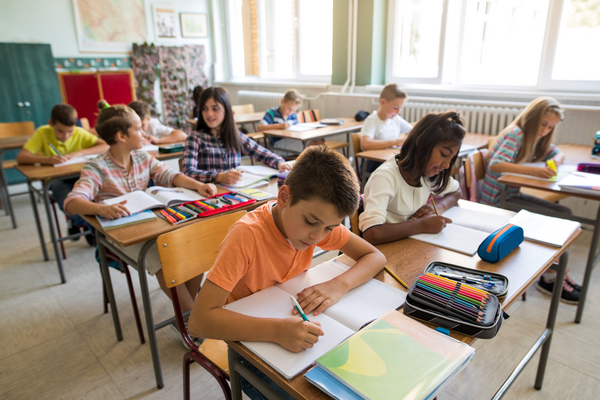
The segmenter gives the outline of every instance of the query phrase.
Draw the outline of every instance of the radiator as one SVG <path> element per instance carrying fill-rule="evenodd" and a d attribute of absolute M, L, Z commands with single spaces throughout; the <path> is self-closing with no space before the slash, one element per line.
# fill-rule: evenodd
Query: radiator
<path fill-rule="evenodd" d="M 239 105 L 253 104 L 255 112 L 267 111 L 268 109 L 273 107 L 280 106 L 282 100 L 284 96 L 284 93 L 265 92 L 257 91 L 238 90 L 238 99 Z"/>
<path fill-rule="evenodd" d="M 403 108 L 401 114 L 403 118 L 413 124 L 420 120 L 422 117 L 431 112 L 442 112 L 448 110 L 458 111 L 467 132 L 496 135 L 504 129 L 523 109 L 523 107 L 513 106 L 484 106 L 464 104 L 442 103 L 424 102 L 409 99 Z"/>

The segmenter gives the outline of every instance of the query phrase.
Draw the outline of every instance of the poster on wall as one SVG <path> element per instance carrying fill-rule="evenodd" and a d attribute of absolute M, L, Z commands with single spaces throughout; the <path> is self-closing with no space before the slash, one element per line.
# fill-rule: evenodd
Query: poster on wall
<path fill-rule="evenodd" d="M 170 40 L 177 39 L 178 26 L 177 25 L 177 18 L 174 6 L 158 5 L 154 4 L 152 5 L 154 17 L 154 28 L 156 40 Z"/>
<path fill-rule="evenodd" d="M 78 44 L 80 52 L 99 52 L 126 53 L 131 51 L 132 43 L 137 42 L 145 42 L 147 34 L 143 0 L 106 0 L 100 1 L 72 0 L 73 4 Z"/>
<path fill-rule="evenodd" d="M 208 38 L 207 16 L 206 14 L 198 13 L 180 13 L 181 33 L 183 38 Z"/>

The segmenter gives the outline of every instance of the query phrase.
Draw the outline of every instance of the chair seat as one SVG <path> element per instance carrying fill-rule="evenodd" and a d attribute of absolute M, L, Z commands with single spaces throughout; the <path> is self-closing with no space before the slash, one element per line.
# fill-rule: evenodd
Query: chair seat
<path fill-rule="evenodd" d="M 342 148 L 346 148 L 350 145 L 346 142 L 326 141 L 324 142 L 325 146 L 326 146 L 330 149 L 334 150 Z"/>
<path fill-rule="evenodd" d="M 2 167 L 3 165 L 4 170 L 12 169 L 16 167 L 17 163 L 18 164 L 16 160 L 8 160 L 2 162 Z"/>
<path fill-rule="evenodd" d="M 249 137 L 255 141 L 262 140 L 264 139 L 264 134 L 259 132 L 252 132 L 254 133 L 249 133 L 245 136 Z"/>
<path fill-rule="evenodd" d="M 229 377 L 228 354 L 228 345 L 224 341 L 220 340 L 207 339 L 199 346 L 198 351 L 218 367 L 225 376 Z"/>
<path fill-rule="evenodd" d="M 540 190 L 529 188 L 521 188 L 521 192 L 525 194 L 540 198 L 541 199 L 549 201 L 554 203 L 559 201 L 568 197 L 567 195 L 563 195 L 558 193 L 554 193 Z"/>

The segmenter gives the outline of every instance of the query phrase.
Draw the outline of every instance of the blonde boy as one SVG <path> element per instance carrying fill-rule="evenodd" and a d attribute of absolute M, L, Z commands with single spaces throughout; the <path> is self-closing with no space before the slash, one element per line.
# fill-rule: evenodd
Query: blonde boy
<path fill-rule="evenodd" d="M 259 123 L 257 131 L 262 132 L 266 130 L 284 130 L 298 123 L 296 112 L 303 102 L 301 95 L 296 89 L 290 89 L 285 94 L 281 101 L 280 107 L 272 107 L 266 112 L 263 118 Z M 303 149 L 302 143 L 293 139 L 286 139 L 271 137 L 269 144 L 277 149 L 300 153 Z"/>
<path fill-rule="evenodd" d="M 223 305 L 278 283 L 287 281 L 310 267 L 315 246 L 328 250 L 339 250 L 358 262 L 347 272 L 327 282 L 306 288 L 298 294 L 298 301 L 306 313 L 320 314 L 323 310 L 339 301 L 343 294 L 369 280 L 383 268 L 386 259 L 376 248 L 351 232 L 341 224 L 342 220 L 356 211 L 359 200 L 359 184 L 348 160 L 340 154 L 323 146 L 311 146 L 301 154 L 280 190 L 276 201 L 267 204 L 248 214 L 232 226 L 221 246 L 219 254 L 194 304 L 188 325 L 191 335 L 226 340 L 267 341 L 277 343 L 289 350 L 296 352 L 312 347 L 324 333 L 318 323 L 305 322 L 296 317 L 284 319 L 265 319 L 249 317 L 224 309 Z M 242 378 L 245 393 L 254 398 L 248 392 L 254 389 Z M 277 391 L 281 389 L 265 376 L 265 381 Z"/>

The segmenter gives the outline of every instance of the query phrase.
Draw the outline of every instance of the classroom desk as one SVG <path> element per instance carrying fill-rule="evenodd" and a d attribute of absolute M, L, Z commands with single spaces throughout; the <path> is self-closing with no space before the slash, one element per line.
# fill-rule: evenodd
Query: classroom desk
<path fill-rule="evenodd" d="M 587 224 L 592 225 L 594 228 L 586 265 L 580 298 L 575 318 L 575 323 L 580 323 L 582 318 L 589 284 L 594 267 L 600 259 L 600 254 L 598 251 L 598 243 L 600 236 L 600 205 L 599 203 L 596 219 L 592 219 L 571 215 L 549 212 L 536 207 L 526 208 L 530 211 L 561 218 L 568 219 Z M 545 191 L 563 194 L 569 196 L 590 200 L 600 201 L 600 196 L 563 191 L 556 182 L 540 180 L 522 176 L 504 175 L 497 180 L 504 185 L 501 194 L 501 198 L 500 207 L 504 208 L 506 205 L 506 197 L 508 185 L 513 186 L 532 188 Z M 600 161 L 591 157 L 592 146 L 569 144 L 563 144 L 558 146 L 565 155 L 565 164 L 592 163 L 599 163 Z"/>
<path fill-rule="evenodd" d="M 58 250 L 59 242 L 88 234 L 88 232 L 81 232 L 74 235 L 57 237 L 57 228 L 52 218 L 50 198 L 50 188 L 52 183 L 57 180 L 67 178 L 78 177 L 85 163 L 79 163 L 58 167 L 50 166 L 46 165 L 42 166 L 36 165 L 17 165 L 17 170 L 21 172 L 27 179 L 27 184 L 41 247 L 43 252 L 44 262 L 49 260 L 38 211 L 36 204 L 35 193 L 38 190 L 33 187 L 33 182 L 39 181 L 42 182 L 42 190 L 41 194 L 44 204 L 49 226 L 50 234 L 61 282 L 66 284 L 66 278 L 60 255 Z M 155 151 L 150 153 L 158 159 L 163 160 L 179 158 L 183 155 L 183 152 L 167 153 L 161 153 Z"/>
<path fill-rule="evenodd" d="M 141 289 L 146 325 L 152 356 L 156 382 L 159 389 L 164 386 L 155 331 L 171 324 L 175 321 L 174 317 L 157 324 L 154 323 L 145 267 L 145 257 L 159 235 L 208 219 L 216 218 L 230 212 L 226 212 L 203 218 L 199 218 L 177 225 L 173 225 L 160 218 L 154 221 L 120 228 L 107 231 L 103 230 L 95 216 L 81 216 L 96 229 L 96 239 L 101 261 L 101 272 L 104 280 L 116 334 L 118 342 L 123 339 L 110 276 L 106 255 L 105 248 L 109 249 L 126 263 L 137 270 Z M 141 242 L 146 242 L 139 254 L 137 260 L 133 260 L 121 251 L 120 246 L 126 247 Z M 257 188 L 276 195 L 278 191 L 277 179 L 273 178 L 267 185 Z M 230 211 L 235 212 L 242 210 L 252 210 L 273 199 L 258 201 L 251 205 Z M 227 191 L 217 186 L 219 194 Z M 116 246 L 113 242 L 119 243 Z"/>
<path fill-rule="evenodd" d="M 255 132 L 257 131 L 257 127 L 256 124 L 261 121 L 265 114 L 264 110 L 263 112 L 258 112 L 243 114 L 235 114 L 234 116 L 234 120 L 236 124 L 242 125 L 247 123 L 251 123 L 253 126 Z"/>
<path fill-rule="evenodd" d="M 7 151 L 21 148 L 33 135 L 25 135 L 23 136 L 19 136 L 3 138 L 0 138 L 0 198 L 5 208 L 5 214 L 10 215 L 13 229 L 17 228 L 16 220 L 14 214 L 8 190 L 8 185 L 2 160 L 3 153 Z"/>
<path fill-rule="evenodd" d="M 535 283 L 556 259 L 560 258 L 557 274 L 557 282 L 563 282 L 567 263 L 567 249 L 581 233 L 580 228 L 568 240 L 562 248 L 555 248 L 527 241 L 523 242 L 519 248 L 499 263 L 493 264 L 482 261 L 477 255 L 471 257 L 452 251 L 411 239 L 405 239 L 394 242 L 376 246 L 387 257 L 387 266 L 410 286 L 431 262 L 440 261 L 472 268 L 500 273 L 508 277 L 510 283 L 508 293 L 502 302 L 504 309 L 514 303 L 529 286 Z M 307 381 L 302 373 L 288 381 L 239 342 L 229 342 L 229 368 L 233 400 L 241 399 L 239 375 L 256 379 L 255 375 L 239 363 L 237 356 L 239 353 L 297 399 L 323 400 L 331 398 Z M 541 346 L 542 349 L 535 385 L 536 389 L 541 389 L 560 298 L 560 291 L 556 291 L 551 300 L 546 328 L 542 334 L 498 391 L 493 399 L 500 399 Z M 512 212 L 461 200 L 460 206 L 496 214 L 515 215 Z M 405 291 L 395 279 L 383 270 L 375 278 Z M 450 336 L 471 345 L 476 338 L 451 331 Z M 355 263 L 348 257 L 344 255 L 337 258 L 348 265 Z M 435 325 L 424 323 L 434 330 Z"/>
<path fill-rule="evenodd" d="M 400 152 L 400 147 L 396 148 L 391 148 L 363 151 L 355 154 L 355 157 L 382 163 L 388 160 Z M 464 144 L 474 146 L 476 150 L 487 148 L 489 140 L 491 137 L 490 135 L 474 133 L 467 133 L 463 141 Z M 363 162 L 361 174 L 362 182 L 362 187 L 364 188 L 368 174 L 367 169 L 367 162 Z M 465 154 L 459 154 L 459 158 L 467 155 Z"/>
<path fill-rule="evenodd" d="M 337 118 L 343 120 L 343 125 L 334 125 L 300 132 L 296 132 L 287 130 L 267 130 L 262 133 L 265 135 L 267 147 L 269 147 L 269 136 L 280 138 L 292 139 L 301 141 L 304 149 L 308 143 L 314 140 L 321 139 L 331 136 L 346 133 L 346 142 L 350 144 L 350 134 L 361 129 L 363 125 L 363 121 L 358 122 L 352 117 L 346 117 L 344 118 Z"/>

